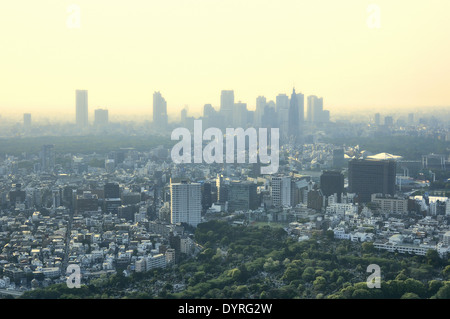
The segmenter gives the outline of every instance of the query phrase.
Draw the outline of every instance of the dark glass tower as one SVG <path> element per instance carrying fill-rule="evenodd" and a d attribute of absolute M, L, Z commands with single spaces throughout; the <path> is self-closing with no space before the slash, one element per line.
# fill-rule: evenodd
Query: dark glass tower
<path fill-rule="evenodd" d="M 351 160 L 349 163 L 348 177 L 349 185 L 349 192 L 358 194 L 359 202 L 371 202 L 371 194 L 378 193 L 393 195 L 395 194 L 396 165 L 396 161 L 374 160 L 361 160 Z"/>
<path fill-rule="evenodd" d="M 335 194 L 337 194 L 339 203 L 341 200 L 341 195 L 344 190 L 344 175 L 337 171 L 324 171 L 320 177 L 320 188 L 322 191 L 323 195 L 328 196 Z"/>

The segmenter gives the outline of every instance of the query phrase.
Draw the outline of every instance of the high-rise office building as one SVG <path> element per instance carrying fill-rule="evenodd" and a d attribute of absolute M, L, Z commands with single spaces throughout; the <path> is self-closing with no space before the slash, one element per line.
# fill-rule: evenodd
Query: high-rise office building
<path fill-rule="evenodd" d="M 204 118 L 214 116 L 216 112 L 214 108 L 211 104 L 205 104 L 203 110 L 203 116 Z"/>
<path fill-rule="evenodd" d="M 106 183 L 104 186 L 104 211 L 109 212 L 115 213 L 119 213 L 119 208 L 123 205 L 122 201 L 120 197 L 120 189 L 119 184 L 115 183 Z M 128 211 L 128 213 L 127 220 L 128 218 L 129 220 L 133 213 L 129 211 L 129 209 L 124 209 L 121 213 L 120 215 L 124 216 L 126 211 Z"/>
<path fill-rule="evenodd" d="M 273 176 L 271 183 L 271 191 L 272 201 L 273 205 L 277 207 L 282 206 L 291 206 L 291 178 L 287 176 Z"/>
<path fill-rule="evenodd" d="M 250 182 L 234 181 L 230 183 L 228 193 L 228 211 L 236 211 L 240 210 L 243 211 L 252 210 L 256 209 L 259 205 L 257 194 L 257 185 Z"/>
<path fill-rule="evenodd" d="M 395 195 L 396 166 L 396 162 L 387 160 L 373 160 L 365 159 L 366 160 L 357 159 L 353 160 L 349 161 L 348 172 L 349 192 L 357 194 L 360 202 L 370 202 L 372 194 L 379 193 L 386 195 Z"/>
<path fill-rule="evenodd" d="M 41 166 L 41 170 L 44 171 L 52 171 L 55 165 L 55 160 L 54 145 L 48 144 L 42 146 L 40 154 Z"/>
<path fill-rule="evenodd" d="M 119 184 L 115 183 L 106 183 L 104 186 L 104 198 L 120 198 L 120 189 Z"/>
<path fill-rule="evenodd" d="M 31 114 L 29 113 L 24 113 L 23 116 L 23 124 L 25 129 L 27 129 L 31 128 Z"/>
<path fill-rule="evenodd" d="M 219 114 L 211 104 L 205 104 L 203 110 L 203 126 L 204 128 L 213 127 L 220 127 L 221 125 L 221 121 L 220 116 Z"/>
<path fill-rule="evenodd" d="M 375 125 L 379 126 L 381 123 L 381 118 L 380 113 L 376 113 L 374 117 L 374 119 Z"/>
<path fill-rule="evenodd" d="M 409 113 L 408 116 L 408 124 L 410 125 L 414 124 L 414 113 Z"/>
<path fill-rule="evenodd" d="M 276 97 L 276 110 L 278 114 L 281 110 L 286 110 L 286 112 L 289 108 L 289 96 L 285 94 L 278 94 Z"/>
<path fill-rule="evenodd" d="M 267 104 L 267 101 L 265 97 L 263 96 L 258 96 L 256 100 L 255 120 L 254 122 L 256 127 L 262 127 L 262 116 L 263 118 L 265 108 Z"/>
<path fill-rule="evenodd" d="M 307 101 L 308 112 L 307 113 L 307 118 L 308 122 L 313 123 L 321 123 L 324 121 L 323 118 L 323 99 L 322 97 L 320 98 L 316 96 L 312 95 L 313 96 L 308 96 Z"/>
<path fill-rule="evenodd" d="M 337 194 L 338 202 L 341 202 L 341 196 L 344 191 L 344 176 L 341 172 L 337 171 L 324 171 L 320 177 L 320 188 L 324 196 L 328 196 L 332 195 Z"/>
<path fill-rule="evenodd" d="M 107 125 L 109 121 L 109 117 L 108 110 L 106 109 L 96 109 L 94 115 L 94 124 L 97 126 L 102 126 Z"/>
<path fill-rule="evenodd" d="M 233 113 L 235 102 L 234 91 L 232 90 L 222 90 L 221 93 L 220 107 L 220 111 L 219 111 L 223 119 L 225 125 L 231 124 L 233 120 Z"/>
<path fill-rule="evenodd" d="M 275 104 L 273 101 L 269 101 L 266 106 L 265 106 L 263 115 L 261 120 L 263 129 L 264 128 L 279 128 L 278 121 L 278 115 L 276 112 L 275 108 Z"/>
<path fill-rule="evenodd" d="M 343 148 L 338 148 L 340 149 L 335 149 L 333 150 L 332 161 L 332 166 L 335 168 L 341 168 L 344 166 L 345 160 L 345 153 Z"/>
<path fill-rule="evenodd" d="M 76 90 L 76 124 L 79 128 L 83 128 L 88 126 L 88 91 L 86 90 Z"/>
<path fill-rule="evenodd" d="M 319 189 L 313 189 L 307 192 L 307 207 L 319 211 L 322 209 L 324 200 L 323 199 L 323 195 L 321 190 Z"/>
<path fill-rule="evenodd" d="M 384 125 L 387 126 L 393 126 L 394 122 L 393 117 L 391 116 L 386 116 L 384 119 Z"/>
<path fill-rule="evenodd" d="M 202 208 L 205 210 L 211 207 L 213 203 L 212 194 L 212 186 L 210 182 L 206 182 L 201 185 L 202 198 Z"/>
<path fill-rule="evenodd" d="M 186 181 L 182 181 L 179 183 L 173 183 L 171 180 L 170 184 L 171 208 L 171 224 L 182 223 L 186 223 L 195 227 L 201 222 L 202 201 L 201 184 L 197 183 L 190 183 Z"/>
<path fill-rule="evenodd" d="M 304 103 L 304 94 L 300 93 L 297 93 L 298 112 L 299 114 L 299 125 L 301 130 L 303 125 L 303 124 L 305 120 L 304 115 L 305 110 Z"/>
<path fill-rule="evenodd" d="M 248 112 L 246 103 L 239 102 L 234 104 L 233 113 L 233 126 L 237 128 L 240 127 L 244 128 L 246 126 L 247 122 Z"/>
<path fill-rule="evenodd" d="M 276 96 L 276 110 L 278 122 L 278 126 L 280 130 L 280 137 L 285 140 L 288 136 L 289 116 L 289 98 L 290 97 L 285 94 L 280 94 Z"/>
<path fill-rule="evenodd" d="M 160 92 L 154 92 L 153 97 L 153 124 L 156 130 L 165 130 L 167 127 L 168 122 L 167 109 L 167 102 L 162 96 Z"/>
<path fill-rule="evenodd" d="M 321 122 L 322 113 L 323 109 L 323 98 L 319 98 L 314 95 L 312 95 L 307 97 L 307 121 L 310 123 L 317 123 Z"/>
<path fill-rule="evenodd" d="M 294 88 L 292 93 L 291 95 L 289 109 L 288 130 L 288 137 L 297 140 L 299 133 L 299 104 L 297 99 L 297 95 Z"/>
<path fill-rule="evenodd" d="M 221 203 L 225 203 L 227 201 L 228 197 L 228 190 L 224 182 L 223 175 L 218 174 L 216 180 L 217 198 L 217 202 Z"/>

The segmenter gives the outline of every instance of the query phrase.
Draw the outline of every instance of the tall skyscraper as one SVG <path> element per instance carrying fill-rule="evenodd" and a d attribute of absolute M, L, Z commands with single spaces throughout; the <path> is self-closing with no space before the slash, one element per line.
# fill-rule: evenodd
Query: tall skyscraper
<path fill-rule="evenodd" d="M 30 129 L 31 127 L 31 114 L 29 113 L 24 113 L 23 116 L 23 124 L 25 129 Z"/>
<path fill-rule="evenodd" d="M 211 104 L 205 104 L 203 110 L 203 126 L 204 128 L 213 127 L 220 127 L 220 118 L 219 114 Z"/>
<path fill-rule="evenodd" d="M 290 97 L 285 94 L 280 94 L 276 96 L 276 109 L 278 122 L 278 126 L 280 130 L 280 137 L 285 140 L 288 136 L 289 116 L 289 98 Z"/>
<path fill-rule="evenodd" d="M 99 126 L 103 126 L 108 124 L 109 120 L 109 114 L 107 109 L 96 109 L 94 115 L 94 125 Z"/>
<path fill-rule="evenodd" d="M 216 112 L 214 108 L 211 104 L 205 104 L 203 110 L 203 117 L 210 117 L 214 115 L 215 115 Z"/>
<path fill-rule="evenodd" d="M 278 113 L 282 110 L 288 110 L 289 108 L 289 96 L 285 94 L 281 93 L 276 96 L 276 110 Z"/>
<path fill-rule="evenodd" d="M 256 100 L 255 120 L 254 122 L 256 127 L 262 127 L 262 116 L 263 118 L 265 108 L 267 104 L 267 101 L 265 97 L 263 96 L 258 96 Z"/>
<path fill-rule="evenodd" d="M 201 222 L 202 201 L 201 184 L 197 183 L 190 183 L 186 181 L 183 181 L 179 183 L 173 183 L 171 179 L 170 185 L 171 203 L 171 224 L 182 223 L 186 223 L 195 227 Z"/>
<path fill-rule="evenodd" d="M 349 187 L 349 193 L 356 193 L 360 202 L 370 202 L 371 198 L 371 195 L 377 193 L 393 195 L 395 194 L 396 166 L 396 162 L 387 160 L 364 160 L 357 159 L 349 161 L 348 177 Z"/>
<path fill-rule="evenodd" d="M 295 87 L 291 95 L 289 109 L 288 130 L 288 137 L 297 140 L 299 133 L 299 104 L 297 99 L 297 95 L 295 92 Z"/>
<path fill-rule="evenodd" d="M 316 96 L 308 96 L 308 121 L 312 123 L 318 123 L 322 122 L 323 102 L 323 98 L 319 98 Z"/>
<path fill-rule="evenodd" d="M 236 211 L 240 210 L 242 211 L 253 210 L 257 208 L 259 204 L 257 193 L 257 185 L 251 182 L 235 181 L 230 183 L 228 193 L 228 211 Z"/>
<path fill-rule="evenodd" d="M 262 127 L 267 128 L 279 128 L 278 121 L 278 115 L 276 111 L 275 102 L 271 101 L 269 101 L 265 107 L 261 122 L 262 122 Z"/>
<path fill-rule="evenodd" d="M 376 113 L 374 117 L 374 119 L 375 125 L 379 126 L 381 123 L 381 118 L 380 113 Z"/>
<path fill-rule="evenodd" d="M 246 126 L 247 122 L 248 112 L 247 108 L 247 104 L 239 101 L 239 102 L 234 104 L 233 113 L 233 124 L 236 128 L 240 127 L 244 128 Z"/>
<path fill-rule="evenodd" d="M 212 196 L 212 186 L 210 182 L 206 182 L 201 185 L 202 198 L 202 208 L 205 210 L 209 208 L 210 208 L 213 203 Z"/>
<path fill-rule="evenodd" d="M 414 124 L 414 113 L 409 113 L 408 116 L 408 124 L 410 125 Z"/>
<path fill-rule="evenodd" d="M 225 184 L 224 185 L 223 175 L 218 174 L 216 180 L 217 197 L 217 201 L 220 203 L 224 203 L 227 201 L 228 197 L 228 190 Z"/>
<path fill-rule="evenodd" d="M 76 90 L 76 125 L 81 128 L 87 127 L 88 125 L 88 91 L 86 90 Z"/>
<path fill-rule="evenodd" d="M 312 123 L 313 121 L 313 115 L 312 117 L 313 112 L 313 108 L 317 98 L 317 96 L 308 96 L 307 99 L 307 121 L 308 123 Z"/>
<path fill-rule="evenodd" d="M 333 150 L 332 161 L 332 166 L 335 168 L 341 168 L 344 166 L 345 160 L 345 153 L 343 148 L 338 148 L 340 149 L 335 149 Z"/>
<path fill-rule="evenodd" d="M 302 126 L 305 120 L 304 115 L 305 110 L 304 105 L 304 94 L 300 93 L 297 93 L 298 110 L 299 114 L 299 125 L 301 130 L 302 128 Z"/>
<path fill-rule="evenodd" d="M 154 92 L 153 97 L 153 124 L 156 130 L 165 130 L 167 127 L 168 122 L 167 109 L 167 102 L 162 96 L 160 92 Z"/>
<path fill-rule="evenodd" d="M 384 119 L 384 125 L 387 126 L 393 126 L 394 122 L 393 117 L 391 116 L 386 116 Z"/>
<path fill-rule="evenodd" d="M 220 109 L 219 111 L 223 119 L 225 125 L 231 124 L 233 120 L 233 113 L 235 102 L 234 91 L 232 90 L 222 90 L 221 93 Z"/>
<path fill-rule="evenodd" d="M 273 205 L 277 207 L 284 206 L 291 206 L 291 178 L 287 176 L 273 176 L 271 183 L 271 193 Z"/>
<path fill-rule="evenodd" d="M 41 166 L 41 170 L 44 171 L 52 171 L 55 165 L 55 160 L 54 145 L 48 144 L 42 146 L 40 154 Z"/>
<path fill-rule="evenodd" d="M 307 122 L 316 124 L 325 123 L 329 122 L 330 117 L 330 113 L 329 110 L 324 110 L 323 107 L 323 98 L 312 95 L 307 97 Z"/>

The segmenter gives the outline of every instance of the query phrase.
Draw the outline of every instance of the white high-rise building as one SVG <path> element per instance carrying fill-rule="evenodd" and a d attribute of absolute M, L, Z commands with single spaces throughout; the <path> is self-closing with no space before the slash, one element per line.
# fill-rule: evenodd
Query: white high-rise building
<path fill-rule="evenodd" d="M 201 222 L 201 185 L 198 183 L 189 183 L 184 181 L 180 183 L 172 183 L 172 180 L 170 184 L 171 202 L 171 224 L 182 223 L 186 223 L 195 227 Z"/>
<path fill-rule="evenodd" d="M 287 176 L 282 176 L 280 177 L 272 177 L 271 193 L 272 197 L 273 205 L 276 206 L 291 206 L 291 178 Z"/>
<path fill-rule="evenodd" d="M 76 90 L 76 123 L 78 127 L 87 127 L 88 125 L 88 91 L 86 90 Z"/>

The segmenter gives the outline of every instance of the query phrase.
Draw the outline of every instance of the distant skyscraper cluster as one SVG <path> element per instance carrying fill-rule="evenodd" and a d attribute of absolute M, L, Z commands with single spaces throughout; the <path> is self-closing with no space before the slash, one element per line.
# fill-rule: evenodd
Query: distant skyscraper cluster
<path fill-rule="evenodd" d="M 280 137 L 285 141 L 300 141 L 306 125 L 318 125 L 329 122 L 330 116 L 329 110 L 323 110 L 323 98 L 312 96 L 307 96 L 307 111 L 305 115 L 305 94 L 297 93 L 294 88 L 290 96 L 283 93 L 278 94 L 274 101 L 262 96 L 256 97 L 256 107 L 255 111 L 248 110 L 247 103 L 235 100 L 235 92 L 231 90 L 221 90 L 220 105 L 217 111 L 211 104 L 204 104 L 202 118 L 204 127 L 217 127 L 223 129 L 227 127 L 253 127 L 280 128 Z M 160 92 L 156 90 L 153 94 L 152 128 L 159 132 L 167 132 L 168 126 L 168 117 L 167 102 Z M 76 126 L 82 129 L 89 126 L 88 90 L 76 90 Z M 108 109 L 99 108 L 94 111 L 94 126 L 101 127 L 109 123 Z M 181 123 L 191 129 L 194 118 L 188 116 L 188 108 L 183 108 L 180 113 Z M 31 114 L 24 114 L 24 127 L 29 127 L 31 122 Z"/>
<path fill-rule="evenodd" d="M 88 90 L 76 90 L 76 116 L 75 120 L 76 124 L 79 129 L 87 128 L 89 125 L 89 118 L 88 95 Z M 98 108 L 94 112 L 94 120 L 93 122 L 94 126 L 106 126 L 109 122 L 109 115 L 107 109 Z M 25 120 L 25 114 L 24 116 L 24 122 Z"/>
<path fill-rule="evenodd" d="M 305 122 L 305 96 L 301 93 L 297 93 L 294 88 L 291 95 L 281 93 L 276 96 L 275 101 L 268 101 L 266 97 L 260 95 L 256 99 L 256 106 L 255 111 L 248 110 L 247 104 L 240 101 L 235 102 L 235 94 L 233 90 L 221 90 L 220 105 L 218 112 L 213 108 L 211 104 L 205 104 L 203 111 L 203 118 L 205 127 L 218 127 L 222 128 L 229 127 L 253 127 L 279 128 L 281 138 L 286 141 L 290 140 L 298 142 L 303 134 L 305 125 L 318 125 L 329 122 L 330 118 L 330 114 L 328 110 L 323 110 L 323 98 L 312 96 L 307 96 L 308 106 L 307 119 Z"/>
<path fill-rule="evenodd" d="M 321 96 L 320 98 L 314 95 L 310 96 L 308 96 L 307 101 L 307 109 L 308 107 L 307 116 L 307 121 L 311 123 L 325 123 L 329 122 L 330 114 L 328 110 L 324 110 L 323 107 L 323 99 Z"/>
<path fill-rule="evenodd" d="M 406 117 L 402 115 L 396 117 L 396 121 L 394 121 L 394 116 L 390 115 L 386 115 L 382 121 L 382 117 L 380 113 L 375 113 L 374 116 L 373 120 L 373 124 L 375 124 L 375 126 L 380 126 L 386 128 L 392 128 L 396 125 L 403 126 L 412 126 L 416 124 L 414 116 L 414 113 L 408 113 Z M 422 117 L 419 121 L 419 123 L 424 120 Z"/>

